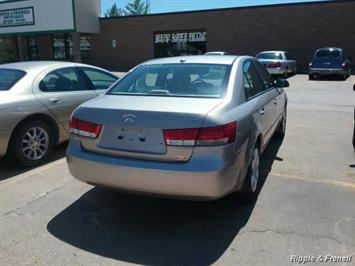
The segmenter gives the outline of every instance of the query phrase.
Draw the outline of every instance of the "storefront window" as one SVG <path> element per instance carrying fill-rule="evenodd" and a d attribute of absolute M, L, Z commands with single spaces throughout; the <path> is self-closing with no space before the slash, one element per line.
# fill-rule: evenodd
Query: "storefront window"
<path fill-rule="evenodd" d="M 73 46 L 72 37 L 69 35 L 54 35 L 53 38 L 53 43 L 54 59 L 63 59 L 68 60 L 73 59 Z"/>
<path fill-rule="evenodd" d="M 206 51 L 206 31 L 202 30 L 192 30 L 188 31 L 166 32 L 154 33 L 154 55 L 156 58 L 163 57 L 178 56 L 191 55 L 195 55 L 204 54 Z"/>
<path fill-rule="evenodd" d="M 16 61 L 18 60 L 17 49 L 17 47 L 16 42 L 14 38 L 0 38 L 0 63 L 4 63 Z"/>
<path fill-rule="evenodd" d="M 80 36 L 80 46 L 81 58 L 85 60 L 86 59 L 90 59 L 91 57 L 91 50 L 90 37 L 88 36 Z"/>
<path fill-rule="evenodd" d="M 27 59 L 30 60 L 39 60 L 40 58 L 40 56 L 37 42 L 37 38 L 34 36 L 27 36 L 26 38 L 27 56 L 28 54 Z"/>

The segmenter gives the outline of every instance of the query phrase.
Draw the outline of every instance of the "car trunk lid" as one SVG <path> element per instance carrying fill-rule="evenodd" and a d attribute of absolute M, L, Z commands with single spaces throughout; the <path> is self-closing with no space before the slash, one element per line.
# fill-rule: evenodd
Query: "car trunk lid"
<path fill-rule="evenodd" d="M 262 64 L 267 68 L 280 67 L 281 65 L 281 60 L 271 59 L 259 59 L 258 61 Z"/>
<path fill-rule="evenodd" d="M 116 96 L 106 95 L 87 103 L 80 107 L 74 115 L 80 119 L 103 125 L 100 136 L 96 139 L 81 137 L 81 143 L 84 148 L 89 151 L 115 156 L 139 158 L 144 159 L 185 161 L 189 160 L 193 151 L 193 146 L 186 146 L 182 147 L 166 145 L 163 132 L 164 129 L 174 129 L 197 128 L 201 127 L 206 116 L 209 112 L 222 102 L 222 99 L 199 98 L 173 97 L 139 96 Z"/>

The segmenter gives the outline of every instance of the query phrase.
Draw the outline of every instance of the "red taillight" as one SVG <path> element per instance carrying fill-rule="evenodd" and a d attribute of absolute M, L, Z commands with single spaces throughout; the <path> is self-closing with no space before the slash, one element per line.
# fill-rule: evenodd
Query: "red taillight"
<path fill-rule="evenodd" d="M 281 62 L 274 62 L 276 63 L 272 63 L 268 64 L 269 69 L 270 68 L 274 68 L 281 67 Z"/>
<path fill-rule="evenodd" d="M 178 146 L 194 146 L 198 135 L 199 129 L 171 129 L 167 130 L 164 130 L 164 137 L 167 145 Z"/>
<path fill-rule="evenodd" d="M 69 124 L 69 128 L 71 133 L 86 137 L 93 138 L 97 138 L 99 135 L 101 131 L 102 125 L 89 122 L 85 121 L 72 117 L 70 120 Z"/>
<path fill-rule="evenodd" d="M 197 145 L 202 145 L 200 146 L 209 145 L 220 145 L 230 143 L 235 141 L 236 139 L 236 128 L 237 130 L 236 122 L 234 122 L 221 126 L 213 127 L 201 128 L 198 137 L 197 141 Z"/>
<path fill-rule="evenodd" d="M 237 122 L 233 122 L 228 124 L 220 126 L 213 127 L 209 127 L 197 129 L 180 129 L 164 130 L 164 137 L 167 145 L 176 146 L 200 146 L 221 145 L 234 142 L 236 140 Z"/>

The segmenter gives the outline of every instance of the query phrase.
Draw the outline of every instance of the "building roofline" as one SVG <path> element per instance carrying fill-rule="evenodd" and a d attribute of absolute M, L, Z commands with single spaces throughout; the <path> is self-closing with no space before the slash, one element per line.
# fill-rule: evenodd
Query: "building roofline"
<path fill-rule="evenodd" d="M 0 6 L 2 4 L 12 3 L 15 2 L 19 2 L 26 1 L 28 0 L 4 0 L 0 2 Z"/>
<path fill-rule="evenodd" d="M 289 6 L 295 6 L 314 5 L 335 4 L 351 2 L 355 2 L 354 0 L 315 0 L 317 1 L 303 2 L 290 3 L 268 4 L 261 5 L 245 6 L 233 7 L 198 10 L 184 11 L 169 12 L 163 13 L 158 13 L 142 15 L 123 16 L 111 17 L 100 17 L 99 20 L 124 19 L 144 17 L 165 16 L 168 15 L 187 14 L 198 13 L 205 13 L 225 11 L 233 10 L 256 9 L 269 8 Z"/>

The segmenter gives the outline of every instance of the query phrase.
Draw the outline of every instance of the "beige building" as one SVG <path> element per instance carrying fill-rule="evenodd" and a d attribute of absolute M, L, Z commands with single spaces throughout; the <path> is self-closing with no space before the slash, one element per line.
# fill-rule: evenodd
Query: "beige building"
<path fill-rule="evenodd" d="M 66 60 L 83 62 L 114 70 L 125 71 L 142 62 L 156 57 L 197 54 L 202 54 L 208 51 L 225 51 L 231 54 L 243 54 L 254 55 L 263 50 L 286 50 L 297 60 L 299 72 L 307 72 L 309 63 L 316 49 L 329 46 L 343 48 L 351 58 L 355 70 L 355 1 L 343 0 L 243 7 L 172 13 L 110 18 L 100 18 L 100 0 L 17 0 L 0 2 L 0 62 L 23 60 Z"/>
<path fill-rule="evenodd" d="M 50 59 L 82 61 L 86 57 L 90 57 L 90 42 L 88 34 L 95 34 L 99 33 L 100 0 L 14 0 L 12 1 L 4 1 L 0 3 L 0 61 L 35 60 L 46 60 Z"/>

